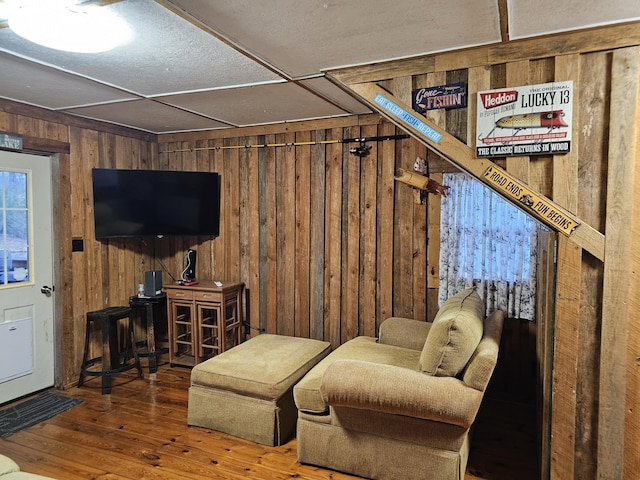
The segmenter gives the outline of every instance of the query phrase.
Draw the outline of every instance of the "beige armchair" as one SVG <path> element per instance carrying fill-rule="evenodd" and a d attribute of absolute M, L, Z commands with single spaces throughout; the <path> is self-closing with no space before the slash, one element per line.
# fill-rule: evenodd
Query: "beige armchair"
<path fill-rule="evenodd" d="M 476 293 L 470 289 L 447 300 L 431 323 L 399 318 L 387 319 L 381 326 L 378 339 L 358 337 L 340 346 L 311 370 L 294 388 L 294 398 L 299 411 L 297 434 L 298 461 L 376 479 L 463 479 L 469 453 L 470 431 L 496 363 L 504 317 L 502 311 L 496 311 L 484 320 L 484 306 Z"/>
<path fill-rule="evenodd" d="M 21 471 L 19 466 L 10 458 L 0 454 L 0 480 L 54 480 L 50 478 L 38 475 Z"/>

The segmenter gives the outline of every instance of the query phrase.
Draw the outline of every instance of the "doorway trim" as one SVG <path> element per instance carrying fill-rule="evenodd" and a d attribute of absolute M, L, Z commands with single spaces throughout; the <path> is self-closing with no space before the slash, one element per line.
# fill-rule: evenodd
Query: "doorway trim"
<path fill-rule="evenodd" d="M 53 311 L 54 319 L 54 384 L 56 388 L 62 389 L 64 385 L 64 357 L 63 342 L 64 338 L 63 313 L 63 307 L 62 296 L 64 292 L 60 287 L 62 284 L 62 268 L 60 250 L 61 247 L 62 227 L 60 220 L 60 182 L 55 180 L 60 179 L 60 159 L 58 154 L 50 154 L 49 157 L 51 163 L 52 197 L 52 236 L 51 240 L 52 248 L 54 299 Z"/>
<path fill-rule="evenodd" d="M 64 388 L 64 349 L 63 300 L 64 290 L 61 286 L 63 281 L 61 258 L 61 240 L 64 235 L 62 222 L 60 220 L 61 208 L 60 197 L 60 174 L 61 154 L 66 155 L 67 161 L 70 150 L 70 143 L 38 138 L 27 137 L 23 139 L 23 150 L 1 149 L 8 151 L 42 156 L 49 159 L 51 170 L 52 232 L 51 241 L 52 251 L 54 296 L 53 303 L 54 357 L 54 387 L 60 389 Z"/>

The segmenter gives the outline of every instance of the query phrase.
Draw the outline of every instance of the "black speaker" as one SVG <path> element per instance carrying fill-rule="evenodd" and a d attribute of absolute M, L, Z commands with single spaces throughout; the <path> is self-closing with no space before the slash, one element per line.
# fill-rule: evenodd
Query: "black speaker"
<path fill-rule="evenodd" d="M 186 256 L 186 266 L 183 272 L 182 276 L 184 281 L 189 282 L 196 280 L 196 250 L 188 249 Z"/>
<path fill-rule="evenodd" d="M 160 295 L 162 292 L 162 271 L 145 271 L 145 296 L 150 297 L 154 297 Z"/>

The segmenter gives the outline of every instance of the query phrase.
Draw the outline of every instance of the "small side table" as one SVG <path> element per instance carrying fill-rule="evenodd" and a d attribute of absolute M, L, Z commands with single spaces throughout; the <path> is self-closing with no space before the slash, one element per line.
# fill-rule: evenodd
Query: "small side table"
<path fill-rule="evenodd" d="M 153 373 L 157 372 L 157 356 L 170 352 L 168 348 L 157 348 L 155 335 L 157 320 L 154 314 L 154 310 L 162 311 L 163 325 L 167 324 L 166 306 L 167 300 L 167 294 L 163 293 L 153 297 L 145 297 L 131 296 L 129 299 L 129 304 L 132 310 L 144 310 L 146 321 L 146 348 L 145 352 L 138 353 L 138 356 L 148 358 L 149 373 Z"/>
<path fill-rule="evenodd" d="M 225 351 L 241 343 L 243 339 L 243 327 L 242 294 L 245 284 L 237 282 L 215 282 L 211 280 L 200 280 L 196 285 L 163 285 L 168 298 L 169 347 L 169 360 L 172 367 L 176 364 L 187 366 L 193 366 Z"/>

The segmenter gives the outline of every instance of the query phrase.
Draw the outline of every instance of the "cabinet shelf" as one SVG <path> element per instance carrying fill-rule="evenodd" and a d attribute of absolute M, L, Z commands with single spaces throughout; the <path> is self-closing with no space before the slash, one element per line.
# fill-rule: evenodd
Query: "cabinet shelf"
<path fill-rule="evenodd" d="M 223 283 L 222 288 L 209 281 L 202 281 L 194 286 L 170 285 L 163 287 L 167 294 L 167 303 L 170 339 L 169 344 L 170 364 L 193 366 L 242 342 L 241 294 L 244 288 L 243 283 Z"/>

